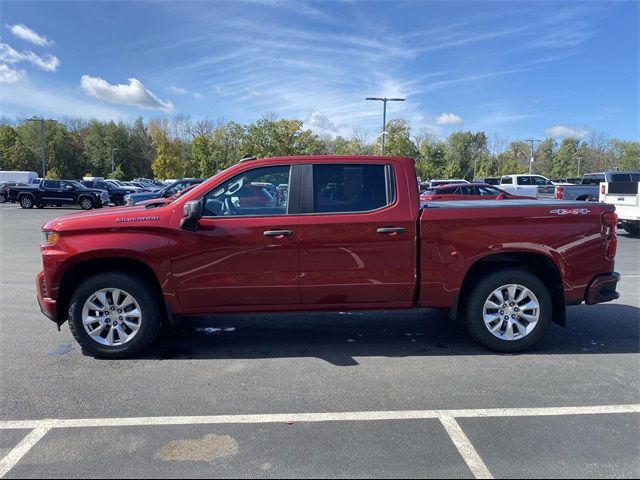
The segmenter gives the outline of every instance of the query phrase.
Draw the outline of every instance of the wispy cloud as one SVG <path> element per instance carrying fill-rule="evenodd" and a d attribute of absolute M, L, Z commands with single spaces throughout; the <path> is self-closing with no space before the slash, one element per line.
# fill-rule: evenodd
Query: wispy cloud
<path fill-rule="evenodd" d="M 0 88 L 0 102 L 3 107 L 3 114 L 16 116 L 29 115 L 43 115 L 57 117 L 63 116 L 116 120 L 127 120 L 130 116 L 117 109 L 79 98 L 76 92 L 53 88 L 49 85 L 40 85 L 29 82 L 22 82 Z"/>
<path fill-rule="evenodd" d="M 61 64 L 60 60 L 56 56 L 49 54 L 41 56 L 31 51 L 25 51 L 19 52 L 6 43 L 0 43 L 0 63 L 11 64 L 22 62 L 28 62 L 47 72 L 55 72 Z"/>
<path fill-rule="evenodd" d="M 192 92 L 185 88 L 181 87 L 177 87 L 173 85 L 169 86 L 169 91 L 176 94 L 181 95 L 187 95 L 191 94 L 194 98 L 198 99 L 202 98 L 202 94 L 201 94 L 197 92 Z"/>
<path fill-rule="evenodd" d="M 5 64 L 0 63 L 0 83 L 9 83 L 9 84 L 18 82 L 26 77 L 26 73 L 24 70 L 20 70 L 14 69 Z"/>
<path fill-rule="evenodd" d="M 53 44 L 53 42 L 49 40 L 44 36 L 40 35 L 25 25 L 21 24 L 9 25 L 7 23 L 6 27 L 11 31 L 11 33 L 15 36 L 23 40 L 36 45 L 41 46 L 49 46 Z"/>
<path fill-rule="evenodd" d="M 172 112 L 174 108 L 173 104 L 169 101 L 163 101 L 150 91 L 136 78 L 129 78 L 129 85 L 120 84 L 114 85 L 110 84 L 102 78 L 83 75 L 81 79 L 81 88 L 87 94 L 101 100 L 112 103 L 116 103 L 145 109 L 158 110 L 168 112 Z"/>

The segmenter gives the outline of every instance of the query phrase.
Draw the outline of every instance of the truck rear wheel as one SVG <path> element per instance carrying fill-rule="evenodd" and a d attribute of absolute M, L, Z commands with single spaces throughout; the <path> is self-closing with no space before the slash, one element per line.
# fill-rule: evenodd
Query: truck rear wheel
<path fill-rule="evenodd" d="M 0 193 L 0 203 L 6 203 L 7 199 L 5 194 L 4 193 Z"/>
<path fill-rule="evenodd" d="M 92 199 L 88 197 L 82 197 L 79 202 L 82 209 L 85 210 L 90 210 L 94 207 L 94 203 Z"/>
<path fill-rule="evenodd" d="M 509 268 L 492 272 L 478 279 L 476 285 L 470 293 L 464 314 L 468 330 L 472 337 L 484 346 L 492 350 L 502 352 L 517 352 L 529 348 L 541 339 L 549 327 L 553 310 L 551 297 L 546 287 L 539 278 L 526 270 Z"/>
<path fill-rule="evenodd" d="M 19 201 L 21 208 L 26 209 L 32 209 L 34 205 L 34 201 L 33 198 L 29 195 L 23 195 L 20 199 Z"/>
<path fill-rule="evenodd" d="M 71 332 L 83 349 L 83 353 L 100 358 L 123 358 L 132 356 L 149 346 L 158 335 L 164 316 L 160 301 L 147 284 L 144 278 L 122 272 L 104 272 L 96 275 L 81 283 L 73 295 L 70 303 L 69 322 Z"/>
<path fill-rule="evenodd" d="M 119 195 L 113 198 L 113 204 L 116 206 L 121 206 L 125 204 L 123 196 Z"/>

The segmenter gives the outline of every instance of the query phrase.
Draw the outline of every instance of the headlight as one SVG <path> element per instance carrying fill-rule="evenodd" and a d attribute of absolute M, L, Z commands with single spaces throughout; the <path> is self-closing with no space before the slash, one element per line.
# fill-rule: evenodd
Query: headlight
<path fill-rule="evenodd" d="M 59 233 L 54 231 L 42 231 L 42 241 L 41 246 L 46 247 L 52 246 L 56 244 L 58 242 L 59 238 Z"/>

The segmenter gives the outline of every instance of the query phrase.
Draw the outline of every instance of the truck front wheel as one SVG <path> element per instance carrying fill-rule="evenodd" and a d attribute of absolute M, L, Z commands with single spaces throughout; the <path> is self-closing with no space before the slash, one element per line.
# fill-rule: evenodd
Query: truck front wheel
<path fill-rule="evenodd" d="M 132 356 L 149 346 L 158 335 L 164 315 L 160 306 L 161 302 L 148 286 L 144 278 L 122 272 L 104 272 L 96 275 L 81 283 L 73 295 L 70 303 L 69 322 L 71 332 L 83 349 L 83 353 L 100 358 L 123 358 Z"/>
<path fill-rule="evenodd" d="M 525 270 L 519 269 L 503 269 L 488 274 L 478 279 L 475 286 L 470 293 L 464 314 L 469 332 L 474 339 L 489 349 L 501 352 L 516 352 L 524 350 L 538 342 L 546 332 L 550 325 L 552 313 L 552 300 L 547 288 L 538 277 Z"/>

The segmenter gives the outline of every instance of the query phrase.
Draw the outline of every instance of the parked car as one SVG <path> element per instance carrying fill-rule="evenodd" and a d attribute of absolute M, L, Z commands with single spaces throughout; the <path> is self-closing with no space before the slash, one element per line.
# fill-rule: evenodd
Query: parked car
<path fill-rule="evenodd" d="M 443 185 L 453 184 L 470 183 L 470 182 L 464 179 L 433 179 L 428 182 L 428 187 L 431 188 Z"/>
<path fill-rule="evenodd" d="M 145 200 L 140 201 L 135 204 L 138 206 L 149 206 L 147 205 L 161 206 L 167 203 L 171 203 L 192 189 L 198 186 L 200 184 L 192 184 L 179 192 L 168 198 L 164 198 L 164 197 Z"/>
<path fill-rule="evenodd" d="M 155 192 L 136 193 L 130 194 L 125 196 L 125 201 L 127 205 L 134 205 L 141 201 L 157 198 L 168 198 L 191 185 L 195 184 L 202 183 L 203 179 L 190 178 L 175 181 L 175 182 Z"/>
<path fill-rule="evenodd" d="M 600 184 L 599 201 L 614 205 L 619 218 L 620 224 L 629 234 L 636 237 L 640 235 L 640 172 L 616 172 L 606 176 L 606 181 Z"/>
<path fill-rule="evenodd" d="M 138 192 L 131 188 L 117 186 L 116 184 L 102 180 L 90 181 L 92 180 L 83 180 L 81 183 L 88 188 L 90 188 L 107 191 L 109 195 L 109 202 L 117 206 L 125 204 L 124 197 L 129 194 Z"/>
<path fill-rule="evenodd" d="M 475 183 L 482 183 L 496 186 L 500 184 L 500 178 L 498 177 L 486 177 L 484 178 L 476 179 L 472 182 Z"/>
<path fill-rule="evenodd" d="M 110 179 L 106 179 L 105 182 L 110 185 L 114 188 L 127 189 L 132 190 L 136 193 L 140 193 L 144 191 L 143 189 L 137 186 L 132 185 L 128 184 L 125 182 L 117 180 Z"/>
<path fill-rule="evenodd" d="M 464 320 L 473 338 L 490 349 L 514 353 L 539 342 L 552 321 L 565 324 L 565 305 L 600 303 L 616 299 L 619 276 L 614 270 L 617 218 L 612 205 L 594 204 L 585 209 L 583 203 L 536 200 L 433 202 L 421 210 L 414 186 L 417 182 L 413 158 L 344 156 L 274 158 L 246 161 L 230 167 L 169 204 L 150 209 L 142 206 L 109 210 L 96 214 L 78 213 L 51 220 L 43 228 L 43 271 L 36 276 L 37 296 L 42 312 L 60 326 L 69 318 L 71 332 L 87 354 L 114 359 L 130 356 L 150 345 L 163 325 L 189 325 L 189 319 L 226 312 L 384 310 L 415 308 L 442 308 L 452 317 Z M 245 185 L 267 181 L 290 186 L 287 205 L 236 206 L 234 198 Z"/>
<path fill-rule="evenodd" d="M 463 200 L 491 200 L 514 199 L 526 199 L 531 197 L 513 195 L 498 188 L 484 183 L 473 183 L 471 184 L 463 184 L 443 185 L 425 190 L 420 196 L 421 201 L 440 201 Z"/>
<path fill-rule="evenodd" d="M 0 182 L 0 203 L 6 203 L 9 199 L 9 187 L 26 187 L 30 186 L 26 183 L 20 182 Z"/>
<path fill-rule="evenodd" d="M 44 179 L 36 188 L 30 187 L 9 187 L 9 197 L 11 201 L 17 201 L 23 209 L 30 209 L 34 207 L 43 208 L 46 206 L 79 205 L 82 209 L 87 210 L 95 208 L 99 208 L 108 203 L 109 199 L 109 194 L 106 190 L 91 189 L 74 180 L 56 180 Z"/>

